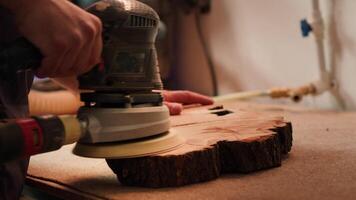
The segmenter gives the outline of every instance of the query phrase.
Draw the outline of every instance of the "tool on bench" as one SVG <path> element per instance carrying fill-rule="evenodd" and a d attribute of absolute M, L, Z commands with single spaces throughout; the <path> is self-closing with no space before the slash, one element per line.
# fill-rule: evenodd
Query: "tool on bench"
<path fill-rule="evenodd" d="M 169 130 L 169 111 L 162 103 L 163 99 L 160 93 L 152 91 L 156 89 L 162 89 L 162 83 L 160 78 L 154 41 L 157 33 L 159 18 L 156 12 L 148 6 L 135 0 L 101 0 L 90 6 L 87 10 L 101 19 L 103 27 L 103 43 L 102 62 L 87 73 L 78 77 L 80 89 L 91 92 L 81 93 L 81 100 L 86 104 L 79 109 L 77 116 L 35 116 L 25 119 L 4 120 L 0 127 L 0 162 L 17 158 L 55 150 L 66 144 L 77 142 L 73 153 L 82 156 L 100 158 L 123 158 L 144 156 L 167 151 L 174 149 L 182 144 L 182 140 L 175 134 Z M 42 56 L 38 49 L 23 38 L 0 48 L 0 78 L 11 80 L 18 71 L 33 68 L 40 66 Z"/>

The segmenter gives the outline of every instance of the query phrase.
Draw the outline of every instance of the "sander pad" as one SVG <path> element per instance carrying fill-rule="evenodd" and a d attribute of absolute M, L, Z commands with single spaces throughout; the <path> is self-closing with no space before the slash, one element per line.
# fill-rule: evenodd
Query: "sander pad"
<path fill-rule="evenodd" d="M 74 154 L 81 156 L 93 158 L 99 158 L 114 159 L 140 157 L 167 152 L 175 149 L 179 147 L 184 143 L 182 138 L 172 130 L 170 130 L 169 112 L 166 106 L 160 106 L 142 107 L 120 108 L 82 108 L 78 113 L 78 117 L 85 121 L 85 129 L 84 136 L 78 142 L 73 150 Z"/>
<path fill-rule="evenodd" d="M 119 142 L 92 144 L 77 143 L 73 150 L 74 154 L 86 157 L 95 158 L 117 159 L 122 158 L 128 158 L 141 157 L 158 154 L 174 150 L 180 147 L 184 144 L 184 140 L 177 134 L 172 130 L 162 134 L 140 139 Z"/>

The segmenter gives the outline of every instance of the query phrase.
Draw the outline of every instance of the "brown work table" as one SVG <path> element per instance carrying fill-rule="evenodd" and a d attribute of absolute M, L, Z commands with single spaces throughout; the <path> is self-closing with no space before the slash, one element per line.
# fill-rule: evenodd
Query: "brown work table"
<path fill-rule="evenodd" d="M 81 158 L 70 153 L 73 146 L 67 146 L 58 151 L 32 157 L 28 173 L 27 184 L 58 197 L 68 199 L 178 199 L 290 199 L 356 199 L 356 112 L 321 111 L 285 106 L 252 104 L 236 102 L 226 104 L 245 110 L 251 110 L 270 113 L 283 116 L 293 124 L 293 146 L 291 151 L 280 167 L 248 174 L 228 174 L 212 181 L 190 185 L 182 187 L 155 189 L 122 186 L 118 184 L 116 177 L 103 159 L 97 159 Z M 172 121 L 179 120 L 184 120 L 185 115 L 190 113 L 189 108 L 182 116 L 172 117 Z"/>

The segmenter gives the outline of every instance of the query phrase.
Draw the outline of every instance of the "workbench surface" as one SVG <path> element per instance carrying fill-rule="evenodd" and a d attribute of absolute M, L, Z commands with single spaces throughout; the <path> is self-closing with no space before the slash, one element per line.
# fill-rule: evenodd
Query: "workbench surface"
<path fill-rule="evenodd" d="M 27 184 L 59 197 L 67 199 L 178 199 L 265 199 L 356 199 L 356 112 L 341 112 L 308 110 L 300 108 L 270 105 L 262 105 L 236 102 L 228 104 L 243 110 L 251 110 L 263 112 L 270 114 L 282 115 L 293 123 L 293 146 L 291 151 L 280 167 L 249 174 L 229 174 L 212 181 L 175 188 L 152 189 L 122 186 L 118 184 L 116 177 L 102 159 L 91 159 L 78 157 L 70 153 L 72 146 L 67 146 L 55 152 L 32 157 L 28 173 Z M 184 121 L 185 114 L 181 116 L 173 117 L 172 121 Z M 189 109 L 184 112 L 189 113 Z"/>

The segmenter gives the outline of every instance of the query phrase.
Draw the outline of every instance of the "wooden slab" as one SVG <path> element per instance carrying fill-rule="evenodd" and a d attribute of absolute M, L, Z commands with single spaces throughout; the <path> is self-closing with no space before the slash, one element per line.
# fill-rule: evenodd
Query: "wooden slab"
<path fill-rule="evenodd" d="M 356 195 L 356 156 L 356 116 L 356 112 L 337 112 L 323 111 L 302 107 L 282 105 L 272 105 L 238 102 L 234 102 L 224 105 L 226 109 L 232 109 L 241 112 L 261 112 L 268 115 L 283 116 L 293 122 L 293 149 L 288 155 L 288 159 L 283 159 L 281 167 L 261 171 L 257 173 L 240 174 L 232 173 L 225 174 L 214 180 L 182 187 L 156 188 L 131 187 L 118 184 L 116 177 L 103 159 L 91 159 L 75 156 L 70 152 L 74 145 L 66 146 L 57 151 L 32 157 L 28 173 L 27 184 L 45 192 L 64 199 L 104 199 L 127 200 L 135 199 L 160 200 L 232 199 L 288 199 L 292 200 L 309 199 L 315 200 L 354 199 Z M 197 120 L 204 121 L 200 118 L 198 113 L 205 112 L 206 108 L 185 109 L 183 115 L 171 118 L 175 128 L 179 126 L 185 126 Z M 213 121 L 218 118 L 212 115 L 209 119 Z"/>
<path fill-rule="evenodd" d="M 282 117 L 272 117 L 253 112 L 246 112 L 230 109 L 225 109 L 221 106 L 216 106 L 203 109 L 196 113 L 203 120 L 205 115 L 215 115 L 216 119 L 213 121 L 202 121 L 189 125 L 175 127 L 173 130 L 183 137 L 185 141 L 185 145 L 174 151 L 154 156 L 138 158 L 107 160 L 110 167 L 117 176 L 119 181 L 124 185 L 150 187 L 159 187 L 178 186 L 211 180 L 217 178 L 223 173 L 246 173 L 268 168 L 280 166 L 282 155 L 287 153 L 291 150 L 292 142 L 292 128 L 290 123 L 284 121 Z"/>
<path fill-rule="evenodd" d="M 216 106 L 191 108 L 184 111 L 182 115 L 172 117 L 172 130 L 179 134 L 187 140 L 184 147 L 173 152 L 143 158 L 109 161 L 110 165 L 115 167 L 115 171 L 119 176 L 121 184 L 116 181 L 117 188 L 123 185 L 154 187 L 162 187 L 183 185 L 215 179 L 223 173 L 245 173 L 268 168 L 280 166 L 282 155 L 290 151 L 292 139 L 290 123 L 284 121 L 282 117 L 266 113 L 262 114 L 234 105 L 227 105 L 224 109 L 216 110 L 208 110 Z M 95 197 L 97 193 L 102 195 L 106 193 L 111 197 L 115 196 L 115 191 L 122 191 L 115 187 L 115 177 L 103 159 L 91 159 L 79 157 L 70 154 L 71 146 L 66 146 L 59 151 L 32 157 L 27 179 L 27 183 L 56 194 L 65 195 L 69 199 L 78 199 L 79 195 Z M 220 116 L 215 113 L 229 113 Z"/>

